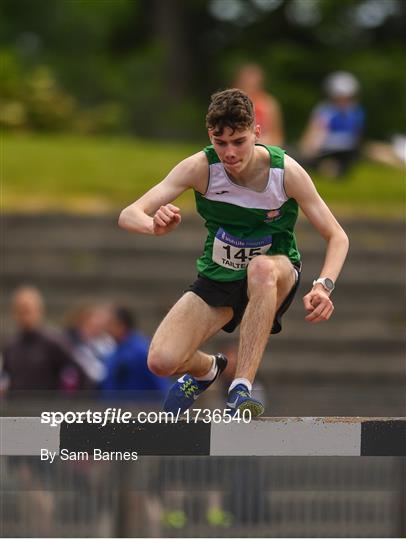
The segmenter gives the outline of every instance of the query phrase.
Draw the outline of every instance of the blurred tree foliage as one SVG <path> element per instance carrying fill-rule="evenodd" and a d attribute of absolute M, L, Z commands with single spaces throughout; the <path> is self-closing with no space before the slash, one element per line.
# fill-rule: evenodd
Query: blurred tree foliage
<path fill-rule="evenodd" d="M 367 137 L 385 138 L 405 129 L 406 64 L 403 52 L 406 5 L 405 0 L 1 0 L 0 5 L 0 78 L 1 124 L 11 129 L 60 130 L 88 133 L 97 132 L 131 132 L 141 136 L 173 138 L 204 138 L 204 116 L 209 96 L 213 91 L 230 85 L 236 69 L 245 61 L 256 61 L 264 67 L 267 77 L 267 88 L 281 101 L 289 139 L 295 139 L 302 130 L 311 109 L 321 99 L 321 82 L 329 72 L 339 69 L 351 70 L 362 84 L 362 101 L 367 111 Z"/>

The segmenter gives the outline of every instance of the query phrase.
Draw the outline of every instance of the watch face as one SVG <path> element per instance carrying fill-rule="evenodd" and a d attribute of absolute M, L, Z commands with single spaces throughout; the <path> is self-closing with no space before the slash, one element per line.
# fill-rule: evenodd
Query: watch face
<path fill-rule="evenodd" d="M 325 287 L 329 290 L 333 290 L 334 288 L 334 282 L 329 278 L 325 278 L 324 281 Z"/>

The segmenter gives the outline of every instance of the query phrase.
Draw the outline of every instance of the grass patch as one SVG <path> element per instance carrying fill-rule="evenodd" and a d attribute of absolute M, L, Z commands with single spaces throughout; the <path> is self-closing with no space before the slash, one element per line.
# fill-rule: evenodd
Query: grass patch
<path fill-rule="evenodd" d="M 199 144 L 181 144 L 141 140 L 130 138 L 84 137 L 61 135 L 7 135 L 2 137 L 2 205 L 4 211 L 43 211 L 114 212 L 130 203 L 163 178 L 174 165 L 182 159 L 200 149 Z M 345 180 L 333 181 L 314 176 L 314 180 L 319 191 L 329 206 L 338 213 L 355 217 L 369 215 L 399 217 L 404 214 L 405 192 L 405 172 L 369 162 L 360 162 Z M 181 196 L 177 202 L 186 210 L 192 209 L 195 199 L 190 191 Z"/>

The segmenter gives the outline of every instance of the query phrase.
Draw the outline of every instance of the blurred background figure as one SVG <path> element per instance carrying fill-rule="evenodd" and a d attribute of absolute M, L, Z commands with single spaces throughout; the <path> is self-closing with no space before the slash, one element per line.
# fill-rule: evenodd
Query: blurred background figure
<path fill-rule="evenodd" d="M 390 142 L 384 141 L 368 141 L 364 147 L 364 156 L 372 160 L 404 170 L 406 163 L 406 134 L 399 133 L 394 135 L 393 135 Z"/>
<path fill-rule="evenodd" d="M 132 312 L 127 307 L 117 306 L 112 309 L 108 326 L 108 331 L 117 344 L 116 350 L 107 358 L 106 367 L 106 378 L 102 383 L 101 387 L 107 397 L 144 401 L 161 401 L 169 387 L 169 379 L 155 376 L 147 367 L 147 360 L 149 345 L 149 340 L 135 330 L 135 318 Z"/>
<path fill-rule="evenodd" d="M 93 387 L 97 387 L 106 378 L 106 359 L 112 353 L 115 348 L 115 343 L 113 339 L 107 332 L 107 326 L 110 315 L 110 309 L 108 305 L 88 302 L 84 302 L 70 312 L 66 319 L 67 327 L 65 332 L 69 342 L 76 361 L 81 367 L 89 379 Z"/>
<path fill-rule="evenodd" d="M 302 157 L 301 161 L 304 166 L 318 169 L 323 174 L 330 177 L 341 177 L 346 173 L 359 155 L 360 144 L 365 122 L 364 110 L 357 100 L 360 88 L 358 81 L 351 73 L 342 71 L 333 73 L 328 76 L 323 86 L 328 100 L 316 106 L 312 113 L 307 127 L 299 145 Z"/>
<path fill-rule="evenodd" d="M 7 344 L 3 351 L 2 384 L 3 390 L 77 390 L 86 387 L 87 379 L 81 368 L 77 364 L 62 336 L 47 328 L 44 322 L 44 300 L 39 290 L 31 286 L 22 286 L 13 293 L 11 304 L 12 312 L 17 328 L 17 332 L 13 339 Z"/>
<path fill-rule="evenodd" d="M 281 110 L 279 104 L 275 98 L 264 89 L 264 71 L 260 66 L 254 63 L 250 63 L 242 66 L 235 77 L 234 86 L 246 92 L 251 99 L 254 105 L 256 121 L 261 127 L 261 133 L 260 142 L 269 145 L 282 146 L 284 142 L 283 124 Z"/>

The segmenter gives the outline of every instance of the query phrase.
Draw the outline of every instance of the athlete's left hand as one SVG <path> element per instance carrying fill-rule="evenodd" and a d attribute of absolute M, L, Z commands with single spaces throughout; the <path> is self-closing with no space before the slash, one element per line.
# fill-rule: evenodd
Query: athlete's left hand
<path fill-rule="evenodd" d="M 332 315 L 334 308 L 332 301 L 330 300 L 328 292 L 323 289 L 320 285 L 317 285 L 303 298 L 304 306 L 308 314 L 305 318 L 308 322 L 315 323 L 327 321 Z"/>

